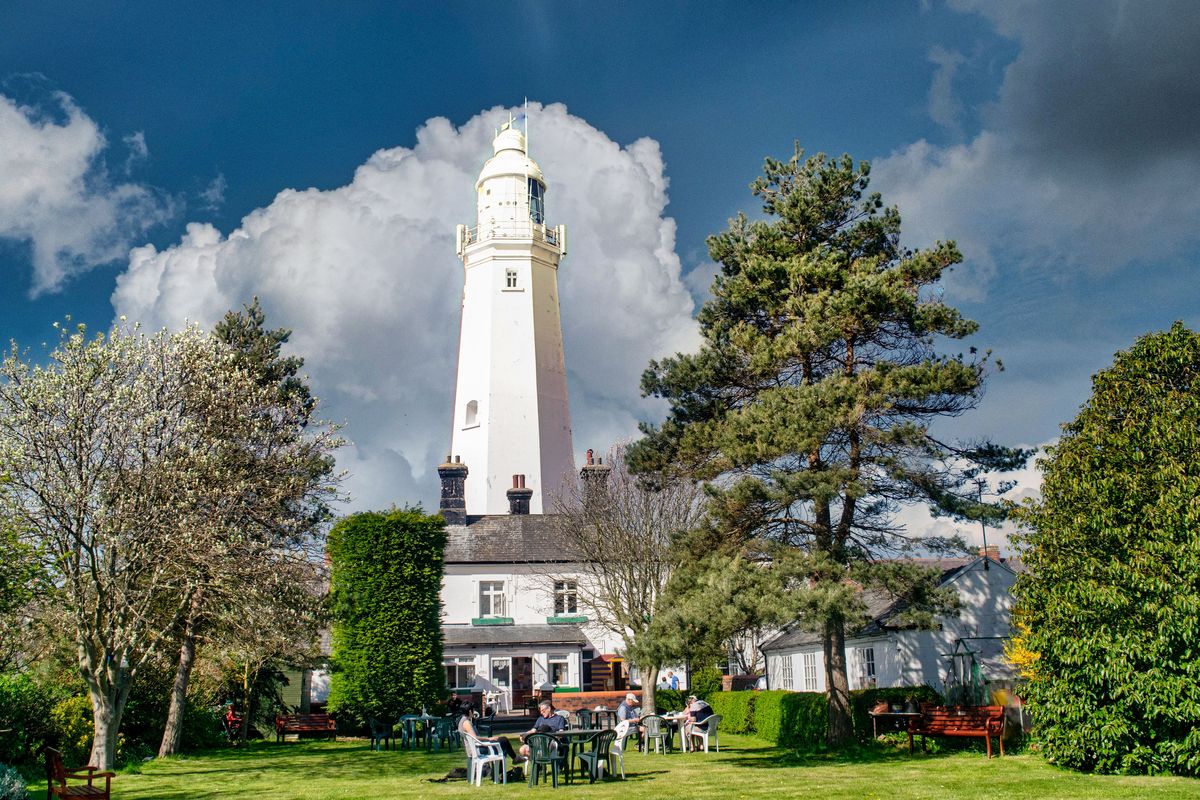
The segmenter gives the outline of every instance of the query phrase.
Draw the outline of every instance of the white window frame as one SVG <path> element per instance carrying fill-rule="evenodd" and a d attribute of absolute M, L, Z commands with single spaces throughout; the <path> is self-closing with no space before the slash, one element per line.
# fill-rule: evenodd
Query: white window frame
<path fill-rule="evenodd" d="M 504 617 L 509 616 L 506 612 L 508 605 L 507 601 L 505 581 L 501 580 L 480 580 L 478 584 L 479 604 L 479 617 Z"/>
<path fill-rule="evenodd" d="M 553 610 L 555 616 L 571 616 L 578 615 L 578 580 L 560 579 L 554 582 L 553 600 L 554 604 Z"/>
<path fill-rule="evenodd" d="M 547 655 L 547 680 L 553 683 L 557 686 L 574 686 L 572 679 L 571 659 L 569 654 L 561 653 L 552 653 Z M 563 667 L 563 681 L 554 681 L 554 675 L 555 667 L 559 665 Z"/>
<path fill-rule="evenodd" d="M 816 652 L 807 652 L 802 654 L 803 668 L 803 681 L 804 691 L 811 692 L 818 691 L 817 668 Z"/>
<path fill-rule="evenodd" d="M 793 656 L 789 654 L 782 659 L 781 672 L 781 688 L 785 690 L 793 690 Z"/>
<path fill-rule="evenodd" d="M 877 671 L 873 646 L 856 648 L 856 655 L 858 660 L 860 688 L 866 688 L 870 686 L 872 681 L 877 679 Z"/>
<path fill-rule="evenodd" d="M 520 289 L 519 284 L 519 274 L 517 270 L 512 268 L 507 268 L 505 274 L 505 284 L 504 289 L 508 291 L 517 291 Z"/>
<path fill-rule="evenodd" d="M 459 656 L 444 656 L 443 663 L 444 670 L 454 667 L 456 679 L 459 674 L 459 670 L 465 667 L 470 667 L 472 676 L 471 680 L 467 684 L 455 686 L 447 677 L 448 688 L 452 690 L 460 690 L 473 688 L 476 674 L 478 669 L 475 657 L 471 656 L 467 657 Z"/>

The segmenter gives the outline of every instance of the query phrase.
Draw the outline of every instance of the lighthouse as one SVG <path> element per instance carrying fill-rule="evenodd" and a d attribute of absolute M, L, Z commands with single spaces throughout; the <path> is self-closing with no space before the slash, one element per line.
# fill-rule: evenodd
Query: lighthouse
<path fill-rule="evenodd" d="M 574 472 L 572 442 L 557 279 L 558 267 L 566 252 L 564 226 L 548 227 L 546 219 L 546 185 L 541 169 L 528 155 L 525 135 L 509 119 L 493 138 L 493 155 L 484 163 L 476 183 L 477 214 L 474 226 L 457 226 L 457 252 L 464 265 L 464 288 L 451 442 L 452 458 L 466 476 L 461 489 L 467 515 L 541 514 L 551 510 L 554 498 Z M 520 503 L 512 503 L 512 490 L 519 490 Z"/>

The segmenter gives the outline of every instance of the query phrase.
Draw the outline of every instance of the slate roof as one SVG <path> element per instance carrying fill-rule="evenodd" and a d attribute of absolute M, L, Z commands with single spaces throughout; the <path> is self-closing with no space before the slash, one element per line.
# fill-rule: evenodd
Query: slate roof
<path fill-rule="evenodd" d="M 881 634 L 887 630 L 896 627 L 895 620 L 907 607 L 907 603 L 878 590 L 864 590 L 862 594 L 867 606 L 868 623 L 853 631 L 847 631 L 847 638 L 855 638 Z M 763 652 L 781 650 L 821 643 L 821 634 L 803 629 L 797 625 L 790 625 L 760 647 Z M 977 562 L 980 558 L 959 558 L 955 559 L 911 559 L 915 563 L 941 569 L 942 573 L 938 583 L 939 587 L 954 579 L 969 566 Z"/>
<path fill-rule="evenodd" d="M 587 640 L 577 624 L 576 624 L 491 625 L 480 626 L 460 625 L 442 626 L 444 647 L 483 646 L 532 644 L 544 645 L 567 644 L 586 644 Z"/>
<path fill-rule="evenodd" d="M 493 515 L 468 517 L 467 525 L 446 526 L 447 541 L 444 553 L 446 564 L 467 563 L 526 563 L 569 562 L 574 561 L 565 550 L 566 544 L 560 528 L 562 517 L 555 515 Z"/>

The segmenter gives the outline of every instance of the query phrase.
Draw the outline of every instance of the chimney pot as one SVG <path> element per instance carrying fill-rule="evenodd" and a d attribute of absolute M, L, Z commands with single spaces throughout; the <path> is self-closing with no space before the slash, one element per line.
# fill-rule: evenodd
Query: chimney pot
<path fill-rule="evenodd" d="M 448 525 L 466 525 L 465 488 L 465 483 L 468 473 L 467 467 L 458 461 L 451 463 L 447 455 L 447 462 L 438 467 L 439 476 L 441 480 L 440 512 Z"/>

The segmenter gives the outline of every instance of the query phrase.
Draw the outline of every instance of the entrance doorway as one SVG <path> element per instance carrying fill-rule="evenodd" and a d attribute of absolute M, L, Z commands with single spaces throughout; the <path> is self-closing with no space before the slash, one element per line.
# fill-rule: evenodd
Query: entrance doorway
<path fill-rule="evenodd" d="M 512 662 L 513 677 L 512 690 L 512 710 L 519 711 L 526 709 L 530 701 L 535 698 L 532 673 L 532 657 L 513 657 Z"/>
<path fill-rule="evenodd" d="M 506 712 L 512 709 L 512 659 L 508 657 L 492 657 L 491 662 L 491 682 L 494 686 L 497 694 L 496 705 L 497 709 Z"/>

